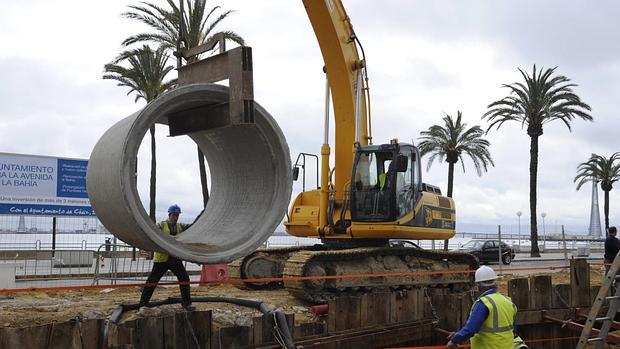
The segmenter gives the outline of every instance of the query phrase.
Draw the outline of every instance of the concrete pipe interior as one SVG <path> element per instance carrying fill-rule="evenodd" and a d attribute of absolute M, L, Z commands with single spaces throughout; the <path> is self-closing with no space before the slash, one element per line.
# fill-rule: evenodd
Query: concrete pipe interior
<path fill-rule="evenodd" d="M 119 239 L 133 246 L 150 251 L 163 251 L 183 259 L 199 263 L 216 263 L 227 262 L 250 253 L 260 246 L 275 230 L 286 212 L 292 189 L 291 167 L 288 147 L 284 135 L 275 121 L 264 108 L 255 103 L 254 124 L 221 126 L 222 111 L 228 106 L 228 88 L 211 84 L 193 84 L 177 88 L 161 96 L 141 110 L 116 123 L 103 135 L 94 148 L 89 161 L 87 183 L 90 200 L 97 216 L 106 228 Z M 198 145 L 205 155 L 211 171 L 211 190 L 209 202 L 203 214 L 189 229 L 175 238 L 167 236 L 151 221 L 139 198 L 136 180 L 136 157 L 141 142 L 150 127 L 156 123 L 166 124 L 178 117 L 188 120 L 208 120 L 206 129 L 194 130 L 187 134 Z"/>

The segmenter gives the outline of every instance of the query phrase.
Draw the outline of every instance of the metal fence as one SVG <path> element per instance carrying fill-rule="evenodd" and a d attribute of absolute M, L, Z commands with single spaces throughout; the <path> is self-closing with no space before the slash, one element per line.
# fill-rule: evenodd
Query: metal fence
<path fill-rule="evenodd" d="M 137 250 L 115 239 L 101 224 L 95 217 L 81 218 L 76 217 L 60 218 L 55 219 L 55 239 L 52 227 L 54 222 L 52 217 L 16 216 L 0 215 L 0 263 L 10 263 L 15 265 L 15 276 L 18 287 L 30 287 L 64 285 L 113 284 L 141 281 L 145 280 L 152 268 L 152 261 L 149 253 Z M 263 246 L 269 248 L 312 245 L 321 243 L 320 239 L 302 238 L 278 234 L 269 238 Z M 459 233 L 448 241 L 450 250 L 458 249 L 471 239 L 498 239 L 498 233 Z M 502 234 L 502 240 L 512 246 L 518 251 L 527 252 L 531 245 L 528 235 L 509 231 Z M 581 236 L 572 236 L 566 240 L 566 249 L 575 250 L 585 245 L 592 250 L 603 249 L 603 241 Z M 563 250 L 564 243 L 555 235 L 542 235 L 539 244 L 543 251 L 558 251 Z M 426 249 L 444 249 L 444 240 L 411 240 Z M 201 266 L 191 263 L 185 263 L 189 273 L 195 280 L 200 272 Z M 168 274 L 161 280 L 168 281 L 177 280 L 173 275 Z"/>
<path fill-rule="evenodd" d="M 150 258 L 150 252 L 137 250 L 128 245 L 120 244 L 104 244 L 99 247 L 94 255 L 96 260 L 93 275 L 93 284 L 107 284 L 128 283 L 138 281 L 146 280 L 152 268 L 152 261 Z M 198 275 L 200 271 L 200 266 L 196 264 L 185 262 L 185 266 L 189 275 Z M 176 280 L 174 276 L 169 271 L 162 279 L 162 281 L 171 281 Z"/>

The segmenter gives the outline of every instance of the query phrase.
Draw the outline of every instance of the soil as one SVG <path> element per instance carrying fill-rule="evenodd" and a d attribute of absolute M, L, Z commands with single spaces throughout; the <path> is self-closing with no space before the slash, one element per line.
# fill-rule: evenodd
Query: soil
<path fill-rule="evenodd" d="M 24 292 L 0 295 L 0 327 L 26 327 L 64 321 L 77 317 L 88 318 L 101 318 L 109 316 L 118 305 L 122 303 L 128 304 L 137 303 L 140 297 L 140 288 L 136 287 L 129 288 L 118 288 L 37 292 Z M 311 305 L 295 299 L 286 290 L 268 291 L 246 291 L 238 289 L 231 285 L 218 285 L 205 287 L 192 287 L 191 292 L 193 297 L 205 296 L 239 298 L 245 299 L 258 300 L 277 306 L 286 312 L 295 314 L 296 323 L 311 322 L 315 316 L 306 309 Z M 247 308 L 225 303 L 203 303 L 195 302 L 194 304 L 198 310 L 213 309 L 213 321 L 215 326 L 250 325 L 253 317 L 259 316 L 260 312 Z M 123 316 L 123 322 L 141 316 L 156 316 L 180 311 L 181 305 L 175 304 L 135 311 L 128 311 Z M 178 286 L 161 286 L 156 289 L 152 301 L 161 300 L 171 297 L 180 297 Z"/>

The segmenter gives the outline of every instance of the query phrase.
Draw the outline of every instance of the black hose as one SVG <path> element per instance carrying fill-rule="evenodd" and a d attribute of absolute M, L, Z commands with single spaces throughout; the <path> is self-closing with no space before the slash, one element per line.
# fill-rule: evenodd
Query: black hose
<path fill-rule="evenodd" d="M 272 305 L 263 302 L 236 298 L 216 297 L 192 297 L 192 302 L 217 302 L 228 303 L 256 309 L 266 315 L 274 315 L 276 327 L 284 343 L 282 343 L 286 349 L 295 349 L 296 347 L 284 312 L 280 309 Z M 117 324 L 125 311 L 140 309 L 140 304 L 120 304 L 114 311 L 108 319 L 105 327 L 102 340 L 105 348 L 107 345 L 110 324 Z M 148 306 L 152 307 L 169 304 L 175 304 L 183 302 L 181 298 L 174 297 L 170 297 L 161 301 L 150 302 Z"/>

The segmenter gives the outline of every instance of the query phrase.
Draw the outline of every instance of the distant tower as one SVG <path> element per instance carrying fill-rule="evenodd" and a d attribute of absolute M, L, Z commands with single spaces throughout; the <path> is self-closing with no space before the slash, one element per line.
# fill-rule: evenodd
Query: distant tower
<path fill-rule="evenodd" d="M 600 217 L 598 199 L 598 191 L 597 186 L 598 182 L 593 181 L 592 194 L 591 211 L 590 216 L 589 233 L 588 235 L 593 237 L 597 237 L 597 238 L 602 236 L 601 222 Z"/>
<path fill-rule="evenodd" d="M 26 232 L 25 217 L 23 216 L 19 216 L 19 221 L 17 231 L 18 233 L 22 233 Z"/>

